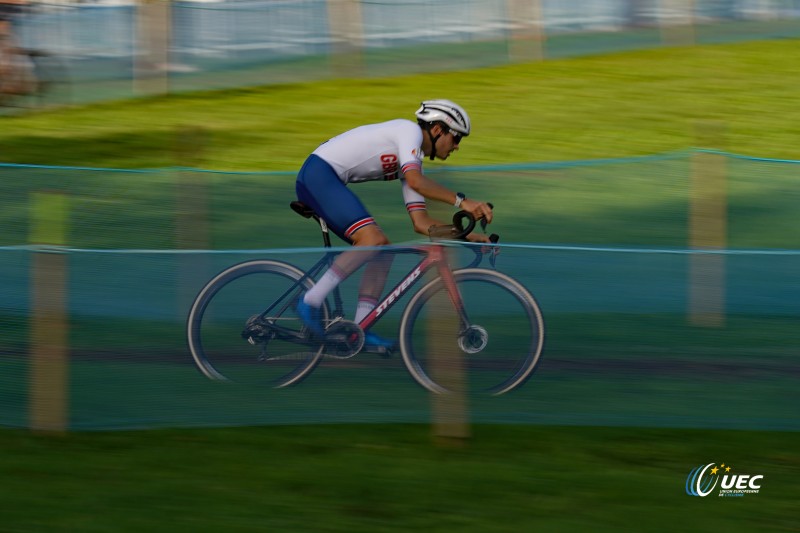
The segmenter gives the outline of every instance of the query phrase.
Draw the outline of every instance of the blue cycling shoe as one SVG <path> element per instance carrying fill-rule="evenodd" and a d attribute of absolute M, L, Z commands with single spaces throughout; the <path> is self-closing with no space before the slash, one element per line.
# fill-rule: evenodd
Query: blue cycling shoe
<path fill-rule="evenodd" d="M 314 336 L 321 337 L 325 336 L 324 328 L 322 322 L 322 314 L 320 308 L 316 308 L 306 303 L 301 295 L 296 307 L 298 315 L 303 323 L 311 332 Z"/>
<path fill-rule="evenodd" d="M 397 349 L 397 342 L 393 340 L 383 338 L 372 332 L 365 332 L 364 351 L 376 353 L 387 354 Z"/>

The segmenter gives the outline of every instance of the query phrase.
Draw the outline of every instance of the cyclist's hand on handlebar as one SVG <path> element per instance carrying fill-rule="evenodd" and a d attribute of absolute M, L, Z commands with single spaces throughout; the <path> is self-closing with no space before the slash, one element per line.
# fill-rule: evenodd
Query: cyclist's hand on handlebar
<path fill-rule="evenodd" d="M 476 220 L 485 219 L 487 223 L 491 223 L 493 215 L 491 204 L 465 198 L 461 204 L 460 208 L 471 214 Z"/>

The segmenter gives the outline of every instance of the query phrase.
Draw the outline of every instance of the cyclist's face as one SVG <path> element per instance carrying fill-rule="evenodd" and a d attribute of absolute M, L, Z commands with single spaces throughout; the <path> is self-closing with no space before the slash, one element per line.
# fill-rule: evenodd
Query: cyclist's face
<path fill-rule="evenodd" d="M 459 149 L 459 143 L 463 137 L 453 130 L 449 130 L 441 135 L 436 143 L 437 157 L 442 160 L 447 159 L 452 152 Z"/>

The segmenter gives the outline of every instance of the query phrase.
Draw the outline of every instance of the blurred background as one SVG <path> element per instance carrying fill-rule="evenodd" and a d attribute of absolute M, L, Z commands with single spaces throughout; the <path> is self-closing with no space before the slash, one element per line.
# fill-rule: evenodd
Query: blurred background
<path fill-rule="evenodd" d="M 337 0 L 40 2 L 0 0 L 0 427 L 0 512 L 11 531 L 175 531 L 405 531 L 412 529 L 494 531 L 539 527 L 556 531 L 693 530 L 712 515 L 686 493 L 686 475 L 698 464 L 725 460 L 749 474 L 763 474 L 770 493 L 750 496 L 710 518 L 725 530 L 796 529 L 800 363 L 800 273 L 798 109 L 800 0 L 407 0 Z M 295 174 L 306 155 L 325 139 L 363 123 L 411 116 L 420 99 L 450 97 L 468 109 L 476 129 L 450 161 L 426 163 L 426 173 L 450 187 L 494 202 L 501 247 L 496 269 L 526 285 L 541 306 L 546 327 L 545 351 L 533 377 L 521 388 L 499 398 L 470 393 L 445 406 L 412 380 L 401 359 L 362 354 L 345 362 L 326 360 L 297 388 L 274 390 L 248 374 L 242 383 L 214 383 L 199 371 L 188 352 L 185 329 L 189 306 L 206 281 L 233 263 L 269 258 L 308 268 L 321 256 L 319 229 L 290 211 Z M 357 192 L 395 243 L 416 244 L 396 182 L 359 184 Z M 389 281 L 399 282 L 413 265 L 413 257 L 397 256 Z M 346 313 L 353 312 L 359 275 L 342 284 Z M 397 336 L 403 299 L 377 332 Z M 459 248 L 453 261 L 465 266 L 473 254 Z M 437 217 L 449 219 L 450 206 L 430 207 Z"/>
<path fill-rule="evenodd" d="M 50 98 L 67 103 L 82 103 L 147 94 L 290 83 L 339 77 L 374 77 L 442 70 L 457 70 L 532 60 L 581 56 L 660 46 L 731 42 L 797 36 L 800 31 L 800 4 L 795 0 L 591 0 L 569 3 L 553 0 L 415 0 L 405 1 L 303 0 L 163 1 L 41 2 L 30 0 L 3 0 L 21 47 L 41 53 L 36 59 L 42 77 L 52 82 Z"/>
<path fill-rule="evenodd" d="M 490 184 L 504 243 L 517 247 L 504 253 L 499 265 L 538 297 L 548 320 L 547 353 L 535 382 L 509 402 L 473 405 L 475 420 L 561 420 L 550 406 L 548 380 L 579 379 L 575 364 L 607 378 L 576 386 L 581 399 L 604 397 L 563 411 L 564 420 L 633 424 L 702 426 L 709 421 L 735 428 L 797 428 L 798 417 L 784 400 L 786 375 L 796 373 L 797 260 L 798 161 L 722 152 L 729 131 L 748 139 L 749 103 L 715 96 L 713 88 L 736 89 L 769 107 L 786 102 L 737 85 L 736 75 L 786 88 L 792 78 L 778 67 L 768 69 L 775 79 L 749 75 L 758 52 L 746 43 L 792 41 L 800 29 L 800 3 L 790 0 L 553 2 L 533 0 L 370 2 L 351 0 L 51 3 L 4 0 L 5 44 L 15 40 L 38 63 L 58 66 L 60 103 L 22 94 L 5 118 L 1 144 L 13 161 L 0 162 L 2 318 L 5 401 L 0 402 L 0 420 L 23 428 L 37 412 L 30 353 L 58 348 L 69 362 L 54 378 L 64 392 L 60 425 L 67 428 L 216 425 L 330 419 L 332 402 L 298 402 L 291 413 L 264 411 L 255 416 L 238 401 L 225 402 L 222 418 L 196 419 L 191 408 L 133 414 L 116 408 L 98 385 L 122 371 L 138 398 L 163 399 L 161 383 L 185 386 L 184 408 L 220 394 L 194 367 L 185 347 L 184 321 L 193 298 L 208 279 L 231 263 L 282 252 L 289 263 L 309 266 L 321 253 L 314 226 L 289 212 L 297 159 L 279 163 L 273 154 L 321 141 L 355 121 L 409 107 L 402 93 L 452 86 L 482 131 L 469 151 L 494 165 L 429 165 L 428 174 L 455 190 L 482 191 Z M 695 131 L 678 150 L 641 156 L 537 163 L 523 162 L 533 152 L 553 153 L 561 126 L 578 150 L 591 151 L 590 139 L 609 153 L 617 140 L 659 126 L 651 116 L 661 99 L 710 102 L 686 111 Z M 386 184 L 368 183 L 357 191 L 388 233 L 401 242 L 413 239 L 399 196 L 386 195 Z M 644 386 L 633 402 L 599 393 L 630 361 L 650 380 L 669 366 L 684 368 L 663 387 Z M 725 389 L 697 384 L 717 364 L 730 365 L 740 385 L 768 387 L 742 410 L 734 400 L 710 401 L 703 395 Z M 356 367 L 378 370 L 358 386 L 324 389 L 358 403 L 396 380 L 413 386 L 397 360 L 390 365 L 401 373 L 383 373 L 386 362 L 367 358 Z M 712 55 L 694 66 L 688 58 L 623 62 L 620 51 L 691 50 L 731 42 L 735 46 L 726 62 Z M 201 167 L 246 160 L 246 151 L 265 151 L 266 158 L 245 163 L 261 170 L 236 172 Z M 335 84 L 372 80 L 392 80 L 351 99 Z M 350 421 L 394 419 L 391 406 L 339 415 Z M 426 401 L 402 410 L 402 421 L 425 422 L 431 416 Z M 595 63 L 575 64 L 575 79 L 563 81 L 564 57 L 599 57 Z M 130 154 L 130 168 L 99 168 L 104 154 Z M 635 90 L 626 110 L 598 111 Z M 669 395 L 696 389 L 700 397 L 672 404 Z M 402 306 L 397 307 L 383 333 L 394 337 Z M 60 326 L 54 329 L 47 295 L 55 295 Z M 400 281 L 412 264 L 398 258 L 393 281 Z M 151 151 L 170 166 L 144 169 Z M 503 65 L 525 69 L 494 72 L 481 84 L 481 72 Z M 218 148 L 241 143 L 241 150 L 220 160 Z M 594 119 L 605 132 L 580 139 Z M 42 347 L 38 326 L 58 333 Z M 346 283 L 345 302 L 355 302 L 357 286 Z M 271 137 L 246 140 L 249 133 L 272 128 Z M 588 114 L 563 103 L 572 95 L 575 105 L 594 105 Z M 664 119 L 680 118 L 683 110 L 665 106 Z M 253 93 L 199 91 L 251 87 Z M 693 402 L 711 406 L 711 413 L 687 409 Z M 412 388 L 402 396 L 425 398 L 425 391 Z M 131 363 L 144 381 L 132 385 Z M 354 371 L 336 363 L 333 375 Z M 445 221 L 450 210 L 431 207 Z M 669 93 L 671 80 L 688 81 Z M 495 110 L 505 100 L 515 103 L 502 112 Z M 315 387 L 310 378 L 299 398 Z M 575 400 L 571 388 L 555 389 Z M 707 77 L 703 62 L 717 68 Z M 612 128 L 629 128 L 607 138 Z"/>

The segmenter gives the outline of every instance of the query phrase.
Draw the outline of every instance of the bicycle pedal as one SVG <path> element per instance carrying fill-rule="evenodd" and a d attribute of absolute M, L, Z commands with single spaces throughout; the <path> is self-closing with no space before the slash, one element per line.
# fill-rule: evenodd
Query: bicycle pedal
<path fill-rule="evenodd" d="M 365 345 L 362 350 L 363 352 L 381 356 L 383 358 L 391 358 L 393 355 L 395 350 L 391 348 L 387 348 L 382 346 L 367 346 Z"/>

